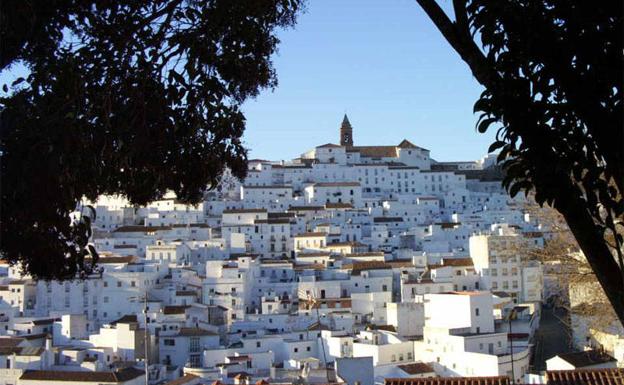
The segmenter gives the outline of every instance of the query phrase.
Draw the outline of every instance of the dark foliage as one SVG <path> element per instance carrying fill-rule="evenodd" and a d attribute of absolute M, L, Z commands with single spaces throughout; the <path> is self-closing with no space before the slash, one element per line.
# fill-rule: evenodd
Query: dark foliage
<path fill-rule="evenodd" d="M 538 204 L 550 204 L 562 214 L 620 319 L 624 325 L 624 264 L 622 259 L 624 200 L 624 130 L 622 98 L 623 75 L 622 32 L 623 3 L 616 1 L 593 2 L 562 0 L 498 0 L 453 0 L 455 21 L 451 21 L 434 0 L 417 0 L 453 47 L 470 67 L 474 76 L 486 89 L 475 105 L 475 112 L 479 112 L 478 132 L 497 128 L 497 141 L 490 146 L 491 151 L 500 150 L 499 158 L 506 175 L 503 183 L 512 196 L 521 191 L 533 193 Z"/>
<path fill-rule="evenodd" d="M 69 216 L 83 197 L 93 200 L 102 194 L 123 194 L 134 204 L 143 204 L 160 197 L 168 190 L 173 190 L 182 202 L 198 202 L 207 186 L 215 186 L 226 167 L 236 176 L 243 177 L 246 172 L 246 151 L 240 139 L 245 127 L 245 119 L 239 108 L 242 101 L 257 94 L 261 88 L 276 86 L 276 77 L 270 58 L 277 48 L 276 28 L 293 26 L 301 0 L 163 0 L 65 1 L 38 1 L 2 2 L 0 32 L 0 65 L 5 69 L 18 62 L 25 64 L 31 74 L 25 79 L 17 79 L 8 95 L 0 100 L 1 201 L 0 252 L 12 263 L 20 262 L 27 272 L 38 278 L 72 278 L 91 269 L 81 261 L 94 252 L 87 246 L 91 216 L 85 215 L 72 221 Z"/>

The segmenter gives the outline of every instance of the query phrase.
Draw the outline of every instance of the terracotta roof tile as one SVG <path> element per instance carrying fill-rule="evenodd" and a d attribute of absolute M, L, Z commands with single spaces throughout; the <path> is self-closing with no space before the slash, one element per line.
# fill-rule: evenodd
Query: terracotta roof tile
<path fill-rule="evenodd" d="M 199 378 L 200 377 L 190 374 L 185 374 L 184 376 L 177 379 L 165 383 L 164 385 L 184 385 L 192 382 Z"/>
<path fill-rule="evenodd" d="M 409 364 L 403 365 L 399 365 L 399 368 L 405 372 L 409 374 L 419 374 L 435 372 L 432 366 L 426 363 L 418 362 L 416 363 Z"/>
<path fill-rule="evenodd" d="M 553 371 L 546 371 L 547 385 L 619 385 L 624 384 L 624 368 L 602 368 L 600 369 L 585 369 Z"/>
<path fill-rule="evenodd" d="M 363 156 L 375 158 L 380 158 L 384 157 L 397 158 L 397 146 L 355 146 L 350 149 L 360 152 L 360 153 Z"/>
<path fill-rule="evenodd" d="M 617 361 L 614 358 L 607 354 L 596 350 L 587 350 L 589 351 L 576 352 L 561 354 L 558 356 L 572 365 L 577 368 L 593 365 Z"/>
<path fill-rule="evenodd" d="M 508 377 L 498 376 L 500 377 L 439 377 L 417 378 L 385 378 L 385 385 L 510 385 L 511 383 Z"/>
<path fill-rule="evenodd" d="M 169 226 L 144 226 L 134 225 L 130 225 L 128 226 L 123 226 L 119 227 L 112 232 L 114 232 L 118 233 L 125 232 L 152 232 L 162 230 L 170 230 L 173 228 Z"/>
<path fill-rule="evenodd" d="M 360 186 L 360 182 L 319 182 L 321 183 L 316 183 L 315 182 L 314 187 L 355 187 Z"/>
<path fill-rule="evenodd" d="M 62 381 L 83 383 L 93 382 L 100 383 L 104 382 L 109 383 L 117 383 L 129 381 L 138 377 L 144 375 L 144 371 L 133 368 L 127 368 L 114 372 L 108 372 L 100 371 L 96 372 L 78 371 L 63 371 L 41 370 L 26 370 L 19 379 L 22 380 L 53 381 Z"/>
<path fill-rule="evenodd" d="M 166 314 L 185 314 L 186 309 L 190 307 L 191 306 L 183 306 L 185 305 L 177 306 L 172 305 L 168 306 L 163 307 L 163 313 Z"/>

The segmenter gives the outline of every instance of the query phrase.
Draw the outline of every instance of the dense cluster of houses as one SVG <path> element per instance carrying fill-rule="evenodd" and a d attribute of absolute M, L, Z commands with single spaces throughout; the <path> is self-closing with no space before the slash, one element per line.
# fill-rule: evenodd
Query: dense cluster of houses
<path fill-rule="evenodd" d="M 63 282 L 32 280 L 16 266 L 3 265 L 0 297 L 0 384 L 57 384 L 66 381 L 105 384 L 145 384 L 159 384 L 343 383 L 367 385 L 384 382 L 385 378 L 406 379 L 433 377 L 504 377 L 517 382 L 525 381 L 531 369 L 532 342 L 540 321 L 544 292 L 542 266 L 523 251 L 541 247 L 548 233 L 523 210 L 523 197 L 512 199 L 500 188 L 500 174 L 491 156 L 475 162 L 435 162 L 428 151 L 405 140 L 394 146 L 353 146 L 351 126 L 345 116 L 341 129 L 340 144 L 320 145 L 291 161 L 250 160 L 248 176 L 242 181 L 225 176 L 220 186 L 208 191 L 200 205 L 187 205 L 170 197 L 136 208 L 120 197 L 101 197 L 96 204 L 94 245 L 99 252 L 98 271 L 85 279 Z"/>

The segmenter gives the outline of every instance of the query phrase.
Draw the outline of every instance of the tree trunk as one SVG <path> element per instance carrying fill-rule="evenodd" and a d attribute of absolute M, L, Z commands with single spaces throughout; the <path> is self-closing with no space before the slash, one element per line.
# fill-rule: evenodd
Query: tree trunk
<path fill-rule="evenodd" d="M 624 283 L 621 272 L 622 267 L 618 265 L 608 247 L 603 235 L 595 224 L 593 218 L 585 208 L 586 203 L 577 201 L 581 198 L 576 198 L 571 194 L 563 194 L 562 198 L 555 202 L 555 207 L 564 217 L 571 231 L 578 243 L 615 312 L 620 322 L 624 327 Z"/>
<path fill-rule="evenodd" d="M 588 202 L 579 197 L 572 187 L 561 192 L 555 201 L 555 209 L 563 215 L 571 231 L 578 243 L 621 323 L 624 327 L 624 279 L 622 275 L 623 266 L 618 265 L 608 246 L 603 233 L 590 214 L 586 209 Z M 416 0 L 433 22 L 448 42 L 468 65 L 477 81 L 493 93 L 499 92 L 505 88 L 496 72 L 491 68 L 487 59 L 475 44 L 470 32 L 466 27 L 465 0 L 457 0 L 453 3 L 458 23 L 453 23 L 435 0 Z M 560 186 L 568 185 L 571 180 L 561 180 Z"/>

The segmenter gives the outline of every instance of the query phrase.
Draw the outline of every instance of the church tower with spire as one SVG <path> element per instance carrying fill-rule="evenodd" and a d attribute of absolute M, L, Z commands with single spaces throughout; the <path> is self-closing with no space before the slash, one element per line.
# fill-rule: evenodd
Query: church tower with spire
<path fill-rule="evenodd" d="M 352 127 L 350 123 L 346 114 L 345 113 L 340 129 L 340 145 L 347 147 L 353 147 L 353 138 Z"/>

